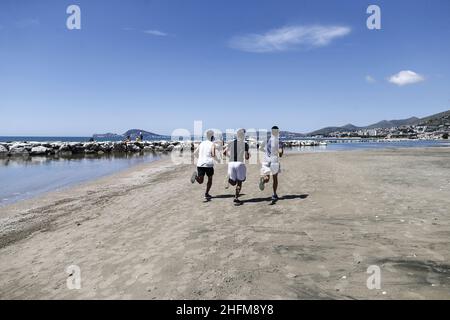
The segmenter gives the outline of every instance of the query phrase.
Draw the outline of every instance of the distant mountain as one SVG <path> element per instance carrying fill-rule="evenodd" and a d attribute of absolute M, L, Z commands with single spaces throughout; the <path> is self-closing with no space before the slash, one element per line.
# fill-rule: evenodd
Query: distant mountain
<path fill-rule="evenodd" d="M 293 132 L 287 131 L 280 131 L 280 137 L 286 139 L 294 139 L 301 138 L 305 136 L 305 134 Z M 270 134 L 269 132 L 268 134 Z"/>
<path fill-rule="evenodd" d="M 120 138 L 123 136 L 118 134 L 112 133 L 106 133 L 104 134 L 94 134 L 93 137 L 95 139 L 115 139 Z"/>
<path fill-rule="evenodd" d="M 359 130 L 360 127 L 358 127 L 352 124 L 348 124 L 340 127 L 326 127 L 312 132 L 306 135 L 309 135 L 307 136 L 322 135 L 327 135 L 331 133 L 331 132 L 344 131 L 355 131 Z"/>
<path fill-rule="evenodd" d="M 435 126 L 444 125 L 450 123 L 450 110 L 432 115 L 418 120 L 416 124 L 419 125 Z"/>
<path fill-rule="evenodd" d="M 399 120 L 393 120 L 387 121 L 389 120 L 384 120 L 368 126 L 363 128 L 366 128 L 364 129 L 382 128 L 386 128 L 397 127 L 405 125 L 415 125 L 419 119 L 420 118 L 415 117 L 411 117 L 411 118 Z"/>
<path fill-rule="evenodd" d="M 140 129 L 131 129 L 122 134 L 111 133 L 99 134 L 94 134 L 93 137 L 95 139 L 118 139 L 118 138 L 122 139 L 128 136 L 133 140 L 137 137 L 142 133 L 144 140 L 148 140 L 155 139 L 164 138 L 167 136 L 157 134 L 152 132 L 150 132 Z"/>
<path fill-rule="evenodd" d="M 312 132 L 308 134 L 308 136 L 321 135 L 327 135 L 333 132 L 357 131 L 359 130 L 379 128 L 387 128 L 404 126 L 417 125 L 423 125 L 434 126 L 445 125 L 446 123 L 450 123 L 450 110 L 443 112 L 426 117 L 422 118 L 412 117 L 406 119 L 396 120 L 385 120 L 366 126 L 359 127 L 354 125 L 350 124 L 343 126 L 326 127 Z"/>
<path fill-rule="evenodd" d="M 161 135 L 151 132 L 146 131 L 141 129 L 130 129 L 123 134 L 124 137 L 127 137 L 128 135 L 132 138 L 130 139 L 134 139 L 137 137 L 142 133 L 144 139 L 153 139 L 162 137 L 166 137 L 162 135 Z"/>
<path fill-rule="evenodd" d="M 406 119 L 394 120 L 383 120 L 373 124 L 366 126 L 359 127 L 352 124 L 347 124 L 343 126 L 332 126 L 323 128 L 306 134 L 288 131 L 280 131 L 280 137 L 287 139 L 295 139 L 309 136 L 322 135 L 326 136 L 332 132 L 342 132 L 347 131 L 354 132 L 359 130 L 381 128 L 389 128 L 393 127 L 417 125 L 432 127 L 446 126 L 450 126 L 450 110 L 449 110 L 422 118 L 412 117 Z M 122 134 L 109 133 L 101 134 L 94 134 L 93 139 L 122 139 L 128 136 L 128 134 L 133 141 L 142 132 L 145 140 L 165 139 L 169 137 L 140 129 L 131 129 Z"/>

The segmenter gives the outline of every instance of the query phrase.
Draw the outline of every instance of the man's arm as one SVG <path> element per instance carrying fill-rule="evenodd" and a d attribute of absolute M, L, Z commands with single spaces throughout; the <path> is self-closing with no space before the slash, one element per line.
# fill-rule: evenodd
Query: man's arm
<path fill-rule="evenodd" d="M 228 149 L 229 145 L 227 144 L 226 144 L 224 149 L 223 150 L 223 156 L 227 156 L 228 154 Z"/>
<path fill-rule="evenodd" d="M 282 157 L 284 153 L 284 145 L 280 140 L 279 146 L 280 144 L 279 151 L 279 157 Z"/>
<path fill-rule="evenodd" d="M 198 156 L 199 152 L 199 147 L 201 146 L 198 146 L 194 151 L 194 156 Z"/>
<path fill-rule="evenodd" d="M 249 146 L 246 142 L 245 144 L 245 159 L 248 160 L 249 160 L 250 156 L 249 150 Z"/>
<path fill-rule="evenodd" d="M 212 147 L 211 154 L 212 158 L 216 160 L 218 162 L 220 162 L 221 159 L 218 158 L 219 154 L 217 154 L 216 149 L 217 148 L 215 142 Z"/>

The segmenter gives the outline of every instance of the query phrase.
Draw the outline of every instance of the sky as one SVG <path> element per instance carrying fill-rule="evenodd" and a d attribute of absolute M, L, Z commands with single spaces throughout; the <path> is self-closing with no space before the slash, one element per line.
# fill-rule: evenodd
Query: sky
<path fill-rule="evenodd" d="M 348 124 L 367 125 L 386 119 L 401 119 L 413 116 L 421 117 L 450 109 L 450 0 L 333 1 L 329 0 L 157 0 L 82 0 L 0 0 L 0 136 L 89 136 L 95 133 L 122 133 L 133 127 L 170 135 L 174 129 L 183 128 L 193 132 L 194 120 L 203 120 L 203 129 L 268 128 L 277 124 L 282 130 L 309 132 L 322 127 Z M 378 5 L 381 10 L 381 30 L 369 30 L 365 21 L 371 16 L 366 11 L 369 5 Z M 81 29 L 69 30 L 66 23 L 70 15 L 66 11 L 69 5 L 78 5 L 81 12 Z"/>

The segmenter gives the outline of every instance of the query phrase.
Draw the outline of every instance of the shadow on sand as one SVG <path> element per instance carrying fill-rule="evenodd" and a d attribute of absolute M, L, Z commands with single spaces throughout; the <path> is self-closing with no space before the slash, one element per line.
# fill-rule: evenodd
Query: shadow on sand
<path fill-rule="evenodd" d="M 242 200 L 242 203 L 252 203 L 269 202 L 272 204 L 274 204 L 278 202 L 279 201 L 288 200 L 301 199 L 305 199 L 310 195 L 308 194 L 304 194 L 300 195 L 285 195 L 278 198 L 280 199 L 273 201 L 271 197 L 265 197 L 257 198 Z"/>
<path fill-rule="evenodd" d="M 225 195 L 220 195 L 212 196 L 212 199 L 223 199 L 234 198 L 234 194 L 227 194 Z M 245 196 L 245 194 L 241 194 L 241 196 Z"/>
<path fill-rule="evenodd" d="M 241 201 L 241 204 L 250 203 L 254 203 L 267 202 L 271 204 L 271 205 L 275 204 L 279 201 L 290 200 L 301 199 L 305 199 L 310 195 L 308 194 L 303 194 L 299 195 L 287 195 L 281 196 L 278 200 L 274 201 L 273 201 L 271 197 L 262 197 L 258 198 L 246 199 Z M 230 194 L 227 194 L 223 195 L 217 195 L 212 197 L 211 199 L 205 200 L 205 202 L 209 202 L 213 199 L 229 199 L 234 198 L 234 195 Z M 245 196 L 245 194 L 241 194 L 241 196 Z"/>
<path fill-rule="evenodd" d="M 234 198 L 234 195 L 232 194 L 226 194 L 224 195 L 219 195 L 213 196 L 209 199 L 205 199 L 204 202 L 210 202 L 211 200 L 218 199 L 227 199 Z M 241 196 L 245 196 L 245 194 L 241 194 Z"/>

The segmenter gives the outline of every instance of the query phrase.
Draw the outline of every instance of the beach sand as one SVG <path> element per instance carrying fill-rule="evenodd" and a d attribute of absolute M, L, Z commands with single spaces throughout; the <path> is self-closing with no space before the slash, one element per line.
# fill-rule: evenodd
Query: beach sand
<path fill-rule="evenodd" d="M 243 187 L 243 206 L 235 207 L 232 202 L 233 189 L 224 190 L 226 165 L 218 165 L 211 194 L 216 197 L 209 202 L 203 202 L 204 185 L 191 185 L 189 179 L 194 167 L 187 165 L 173 165 L 168 159 L 141 165 L 108 177 L 5 207 L 0 209 L 0 299 L 334 299 L 450 299 L 450 150 L 446 148 L 429 148 L 294 154 L 283 157 L 279 188 L 280 202 L 270 206 L 271 187 L 262 192 L 258 190 L 259 165 L 248 165 L 248 178 Z M 81 290 L 69 290 L 66 284 L 68 276 L 65 268 L 75 264 L 81 268 Z M 381 289 L 368 289 L 366 283 L 369 276 L 366 269 L 374 264 L 381 269 Z"/>

